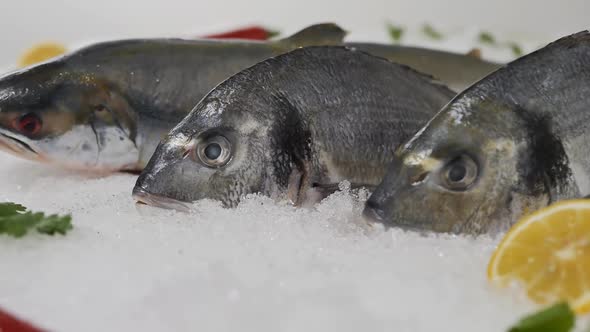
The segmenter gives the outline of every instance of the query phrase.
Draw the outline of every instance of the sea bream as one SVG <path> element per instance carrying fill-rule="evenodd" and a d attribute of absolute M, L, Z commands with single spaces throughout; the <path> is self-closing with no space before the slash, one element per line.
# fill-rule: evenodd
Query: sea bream
<path fill-rule="evenodd" d="M 0 79 L 0 146 L 22 157 L 77 169 L 110 171 L 143 169 L 162 137 L 187 114 L 205 94 L 226 78 L 260 61 L 302 46 L 341 44 L 345 32 L 334 24 L 319 24 L 305 29 L 289 38 L 272 42 L 161 39 L 129 40 L 96 44 L 49 62 L 8 75 Z M 496 69 L 498 65 L 468 55 L 399 46 L 361 43 L 346 43 L 352 46 L 418 69 L 460 88 Z"/>
<path fill-rule="evenodd" d="M 393 155 L 393 146 L 409 137 L 454 96 L 454 92 L 427 76 L 409 68 L 363 52 L 341 47 L 308 47 L 266 60 L 233 76 L 212 90 L 161 143 L 137 181 L 132 194 L 137 201 L 162 207 L 181 209 L 188 203 L 205 198 L 221 201 L 225 207 L 233 207 L 248 193 L 258 193 L 297 204 L 313 203 L 338 189 L 338 183 L 346 179 L 355 187 L 363 186 L 370 187 L 379 183 Z"/>
<path fill-rule="evenodd" d="M 477 234 L 498 232 L 506 229 L 521 216 L 556 201 L 590 194 L 590 74 L 590 33 L 584 31 L 561 39 L 496 71 L 460 94 L 411 139 L 396 151 L 395 158 L 385 178 L 366 203 L 364 214 L 370 219 L 392 226 L 425 231 Z"/>
<path fill-rule="evenodd" d="M 128 40 L 96 44 L 49 62 L 7 75 L 0 80 L 0 147 L 27 159 L 48 162 L 69 168 L 104 171 L 123 170 L 142 170 L 161 138 L 188 113 L 201 98 L 216 85 L 228 77 L 264 59 L 307 45 L 340 44 L 345 34 L 337 25 L 321 24 L 309 27 L 288 38 L 274 42 L 162 39 Z"/>

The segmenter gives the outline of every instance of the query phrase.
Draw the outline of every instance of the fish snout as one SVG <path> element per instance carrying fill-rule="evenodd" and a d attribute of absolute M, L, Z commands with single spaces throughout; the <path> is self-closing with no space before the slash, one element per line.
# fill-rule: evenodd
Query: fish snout
<path fill-rule="evenodd" d="M 24 138 L 19 137 L 15 134 L 0 128 L 0 151 L 4 151 L 13 155 L 30 160 L 37 161 L 46 161 L 36 150 L 31 147 L 31 145 L 24 141 Z"/>
<path fill-rule="evenodd" d="M 144 188 L 140 185 L 136 185 L 133 190 L 132 195 L 133 199 L 139 204 L 149 205 L 160 208 L 169 209 L 175 210 L 181 212 L 188 212 L 190 208 L 188 203 L 160 195 L 150 193 Z"/>
<path fill-rule="evenodd" d="M 364 218 L 371 222 L 373 222 L 384 223 L 385 219 L 385 212 L 375 200 L 370 199 L 365 203 L 365 207 L 362 214 Z"/>

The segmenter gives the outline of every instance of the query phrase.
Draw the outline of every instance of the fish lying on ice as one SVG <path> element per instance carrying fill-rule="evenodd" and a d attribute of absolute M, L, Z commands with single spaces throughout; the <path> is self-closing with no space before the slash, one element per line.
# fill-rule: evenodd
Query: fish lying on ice
<path fill-rule="evenodd" d="M 368 218 L 391 226 L 428 231 L 477 234 L 501 231 L 511 225 L 522 215 L 558 200 L 590 194 L 590 74 L 590 34 L 586 31 L 563 38 L 536 52 L 518 59 L 480 81 L 456 97 L 422 129 L 396 152 L 394 161 L 386 176 L 367 202 L 364 213 Z"/>
<path fill-rule="evenodd" d="M 301 49 L 264 61 L 230 78 L 211 91 L 161 143 L 137 181 L 132 194 L 137 201 L 158 206 L 180 209 L 185 203 L 207 198 L 218 200 L 228 207 L 235 206 L 245 194 L 260 193 L 279 200 L 287 199 L 297 205 L 315 201 L 336 190 L 340 181 L 347 180 L 354 186 L 373 186 L 379 183 L 393 155 L 393 146 L 409 137 L 454 96 L 454 92 L 427 76 L 411 69 L 365 53 L 340 47 L 311 47 Z"/>
<path fill-rule="evenodd" d="M 114 170 L 142 170 L 161 138 L 184 117 L 209 90 L 228 77 L 264 59 L 307 45 L 340 44 L 345 34 L 337 25 L 322 24 L 309 27 L 288 38 L 274 42 L 163 39 L 118 41 L 96 44 L 49 62 L 10 74 L 0 79 L 0 147 L 28 159 L 47 162 L 70 168 L 107 171 Z"/>
<path fill-rule="evenodd" d="M 242 41 L 180 40 L 161 39 L 108 42 L 88 47 L 53 61 L 0 78 L 0 145 L 22 157 L 51 163 L 70 168 L 107 171 L 143 169 L 161 138 L 189 112 L 199 100 L 216 85 L 228 77 L 258 62 L 301 46 L 341 44 L 345 32 L 334 24 L 319 24 L 308 28 L 287 39 L 267 43 Z M 498 65 L 469 56 L 447 52 L 399 46 L 361 43 L 346 43 L 352 46 L 409 66 L 439 78 L 455 87 L 463 87 L 497 68 Z"/>

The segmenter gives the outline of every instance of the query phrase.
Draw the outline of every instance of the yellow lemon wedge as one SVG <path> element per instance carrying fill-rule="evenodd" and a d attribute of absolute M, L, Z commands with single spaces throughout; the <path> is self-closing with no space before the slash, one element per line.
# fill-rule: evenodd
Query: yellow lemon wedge
<path fill-rule="evenodd" d="M 21 57 L 19 61 L 19 66 L 24 67 L 28 66 L 45 61 L 49 59 L 66 53 L 67 49 L 63 45 L 55 43 L 43 43 L 35 46 L 26 51 Z"/>
<path fill-rule="evenodd" d="M 568 301 L 577 313 L 590 313 L 590 200 L 580 199 L 559 202 L 524 217 L 515 224 L 499 244 L 488 265 L 488 279 L 505 287 L 516 281 L 524 286 L 527 294 L 534 302 L 541 304 L 550 304 L 560 301 Z"/>

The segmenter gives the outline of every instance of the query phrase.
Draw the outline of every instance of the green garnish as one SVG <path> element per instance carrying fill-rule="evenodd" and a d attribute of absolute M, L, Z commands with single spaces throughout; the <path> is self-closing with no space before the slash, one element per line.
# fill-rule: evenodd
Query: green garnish
<path fill-rule="evenodd" d="M 514 55 L 519 57 L 523 55 L 523 51 L 522 49 L 517 43 L 513 42 L 508 42 L 507 45 L 512 51 Z"/>
<path fill-rule="evenodd" d="M 21 237 L 27 234 L 29 230 L 33 229 L 42 234 L 53 235 L 57 233 L 64 235 L 73 228 L 70 215 L 62 216 L 54 215 L 46 216 L 41 212 L 36 212 L 26 211 L 26 207 L 19 204 L 11 203 L 0 203 L 0 234 L 4 234 L 16 237 Z"/>
<path fill-rule="evenodd" d="M 510 48 L 510 49 L 515 56 L 519 57 L 523 55 L 524 54 L 522 48 L 515 42 L 504 42 L 498 43 L 498 42 L 494 36 L 490 33 L 485 31 L 481 31 L 478 37 L 480 43 Z"/>
<path fill-rule="evenodd" d="M 0 203 L 0 217 L 8 216 L 16 214 L 20 212 L 24 212 L 27 208 L 19 204 L 11 203 Z"/>
<path fill-rule="evenodd" d="M 422 31 L 424 34 L 432 39 L 437 40 L 441 40 L 443 39 L 443 35 L 441 33 L 434 29 L 434 27 L 428 24 L 424 24 L 422 28 Z"/>
<path fill-rule="evenodd" d="M 403 27 L 394 25 L 390 23 L 387 24 L 387 30 L 388 28 L 389 35 L 393 42 L 395 43 L 400 41 L 402 37 L 404 32 L 404 28 Z"/>
<path fill-rule="evenodd" d="M 524 318 L 508 331 L 510 332 L 568 332 L 573 328 L 575 321 L 575 315 L 567 303 L 560 303 L 528 316 Z"/>
<path fill-rule="evenodd" d="M 489 44 L 496 44 L 496 40 L 492 34 L 484 31 L 480 33 L 478 38 L 479 40 L 479 42 Z"/>

